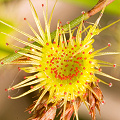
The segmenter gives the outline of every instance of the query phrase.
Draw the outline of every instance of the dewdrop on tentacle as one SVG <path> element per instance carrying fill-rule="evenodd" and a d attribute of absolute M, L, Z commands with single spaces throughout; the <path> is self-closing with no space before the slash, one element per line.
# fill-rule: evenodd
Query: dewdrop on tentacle
<path fill-rule="evenodd" d="M 71 29 L 70 22 L 67 22 L 69 28 L 68 32 L 65 31 L 61 25 L 61 22 L 58 21 L 57 25 L 56 36 L 52 41 L 50 31 L 50 25 L 55 5 L 54 5 L 49 21 L 47 13 L 46 11 L 46 15 L 43 9 L 43 14 L 45 22 L 45 32 L 43 29 L 34 7 L 31 1 L 29 0 L 30 5 L 34 19 L 38 29 L 39 33 L 36 32 L 29 23 L 25 17 L 24 19 L 32 31 L 34 33 L 35 37 L 1 21 L 0 22 L 22 34 L 28 37 L 28 39 L 36 42 L 38 44 L 31 44 L 28 40 L 28 42 L 22 40 L 6 33 L 2 33 L 14 39 L 19 42 L 30 47 L 25 48 L 21 48 L 17 46 L 12 46 L 21 49 L 17 53 L 22 55 L 24 59 L 18 59 L 9 63 L 3 63 L 6 64 L 29 64 L 33 66 L 20 68 L 17 70 L 23 70 L 28 73 L 34 73 L 33 75 L 24 77 L 23 81 L 7 89 L 8 91 L 14 89 L 18 89 L 23 87 L 30 86 L 30 90 L 29 90 L 22 94 L 16 97 L 9 96 L 10 99 L 15 99 L 20 98 L 24 96 L 37 90 L 39 90 L 39 97 L 28 109 L 30 114 L 32 111 L 34 115 L 29 119 L 54 119 L 58 108 L 61 109 L 59 113 L 61 115 L 60 119 L 67 120 L 71 118 L 72 114 L 75 114 L 77 120 L 78 120 L 78 109 L 81 103 L 83 102 L 87 108 L 88 112 L 91 116 L 93 120 L 95 119 L 95 106 L 100 113 L 100 104 L 104 102 L 102 93 L 98 85 L 99 81 L 111 87 L 113 83 L 107 83 L 100 79 L 95 76 L 97 74 L 119 81 L 120 80 L 102 72 L 104 66 L 112 67 L 116 67 L 116 65 L 111 63 L 100 60 L 95 59 L 94 57 L 104 55 L 120 54 L 120 52 L 100 52 L 103 50 L 111 46 L 110 42 L 105 47 L 98 50 L 94 51 L 93 45 L 94 41 L 93 37 L 98 34 L 105 29 L 109 27 L 119 21 L 119 20 L 103 28 L 99 29 L 98 25 L 103 13 L 105 6 L 100 15 L 94 24 L 87 27 L 83 29 L 83 20 L 77 28 L 77 32 L 75 36 L 73 36 L 74 30 Z M 82 36 L 85 32 L 87 33 L 84 39 L 82 41 Z M 70 33 L 69 34 L 69 39 L 66 38 L 66 33 Z M 82 11 L 83 17 L 86 14 Z M 44 4 L 41 5 L 44 7 Z"/>

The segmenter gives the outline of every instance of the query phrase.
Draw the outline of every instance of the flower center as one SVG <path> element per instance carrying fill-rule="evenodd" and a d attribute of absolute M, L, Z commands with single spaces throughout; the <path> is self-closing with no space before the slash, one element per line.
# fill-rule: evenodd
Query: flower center
<path fill-rule="evenodd" d="M 77 53 L 74 57 L 74 53 L 79 50 L 80 45 L 77 46 L 77 45 L 65 47 L 61 47 L 53 45 L 53 44 L 51 45 L 47 43 L 46 44 L 47 46 L 45 50 L 44 49 L 45 54 L 44 54 L 43 58 L 46 58 L 43 64 L 43 68 L 44 72 L 48 79 L 49 78 L 50 78 L 59 82 L 62 80 L 63 81 L 69 81 L 74 82 L 80 79 L 81 75 L 83 75 L 84 70 L 85 72 L 86 67 L 84 67 L 87 59 L 86 54 L 84 51 L 79 53 Z M 47 51 L 48 50 L 50 51 Z"/>

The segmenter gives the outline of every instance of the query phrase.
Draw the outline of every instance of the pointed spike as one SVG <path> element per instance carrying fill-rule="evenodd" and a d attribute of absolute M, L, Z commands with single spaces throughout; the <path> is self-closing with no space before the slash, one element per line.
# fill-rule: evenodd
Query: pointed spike
<path fill-rule="evenodd" d="M 41 88 L 41 85 L 38 85 L 36 86 L 32 89 L 31 89 L 24 93 L 16 97 L 11 97 L 11 99 L 17 99 L 22 97 L 35 91 Z"/>
<path fill-rule="evenodd" d="M 17 28 L 14 27 L 0 20 L 0 24 L 1 23 L 7 26 L 20 33 L 31 39 L 35 40 L 34 41 L 38 40 L 38 39 L 22 31 Z M 1 33 L 2 33 L 2 32 L 1 31 Z"/>
<path fill-rule="evenodd" d="M 37 33 L 32 27 L 28 21 L 26 20 L 27 23 L 30 28 L 34 34 L 37 38 L 38 39 L 34 39 L 35 41 L 44 46 L 44 42 L 43 41 L 39 35 Z"/>
<path fill-rule="evenodd" d="M 32 44 L 28 42 L 26 42 L 13 36 L 6 33 L 1 32 L 1 33 L 6 35 L 14 39 L 19 42 L 29 46 L 33 48 L 41 51 L 42 48 L 38 46 Z"/>
<path fill-rule="evenodd" d="M 32 0 L 29 0 L 30 5 L 33 16 L 35 21 L 40 34 L 43 40 L 45 40 L 45 34 L 43 30 L 39 19 L 35 9 L 31 1 Z"/>
<path fill-rule="evenodd" d="M 38 99 L 36 103 L 31 111 L 35 111 L 34 110 L 37 106 L 45 94 L 46 94 L 50 87 L 46 87 L 44 91 L 42 93 Z M 34 89 L 34 88 L 33 87 L 33 89 Z"/>
<path fill-rule="evenodd" d="M 120 81 L 120 79 L 113 77 L 112 76 L 102 72 L 96 71 L 95 72 L 95 73 L 109 78 L 113 79 L 117 81 Z"/>

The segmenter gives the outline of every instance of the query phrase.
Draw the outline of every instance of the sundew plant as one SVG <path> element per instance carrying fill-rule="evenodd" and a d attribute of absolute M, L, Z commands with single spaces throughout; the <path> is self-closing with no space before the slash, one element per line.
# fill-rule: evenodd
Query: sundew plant
<path fill-rule="evenodd" d="M 68 32 L 64 29 L 60 21 L 56 24 L 57 28 L 56 30 L 54 39 L 53 40 L 50 31 L 50 26 L 53 13 L 56 3 L 53 8 L 50 18 L 48 20 L 48 15 L 47 4 L 46 7 L 46 13 L 43 9 L 43 13 L 45 25 L 45 31 L 42 27 L 39 19 L 35 9 L 31 1 L 29 0 L 29 2 L 33 16 L 38 29 L 39 33 L 34 30 L 25 17 L 24 19 L 30 28 L 35 36 L 31 36 L 31 35 L 20 30 L 0 20 L 0 24 L 1 23 L 28 37 L 28 39 L 35 41 L 35 43 L 30 43 L 28 40 L 27 42 L 9 34 L 2 32 L 0 32 L 4 34 L 27 46 L 27 47 L 23 48 L 13 45 L 12 46 L 20 50 L 14 52 L 23 56 L 10 62 L 4 62 L 1 60 L 1 65 L 8 64 L 25 64 L 25 65 L 29 64 L 30 66 L 19 68 L 18 69 L 26 72 L 27 73 L 32 73 L 32 75 L 24 77 L 23 81 L 5 90 L 8 91 L 18 89 L 23 87 L 30 86 L 30 90 L 27 91 L 20 95 L 15 97 L 13 96 L 8 96 L 8 98 L 13 99 L 21 98 L 26 95 L 35 91 L 39 90 L 39 98 L 30 106 L 26 109 L 30 112 L 29 113 L 33 112 L 33 116 L 28 119 L 37 120 L 53 120 L 57 116 L 56 112 L 58 109 L 58 115 L 60 115 L 60 119 L 65 120 L 70 120 L 71 116 L 79 120 L 78 115 L 78 110 L 81 103 L 85 103 L 84 104 L 88 110 L 88 112 L 91 116 L 92 120 L 95 120 L 96 108 L 100 113 L 100 104 L 104 102 L 102 93 L 98 84 L 101 82 L 111 87 L 113 83 L 107 83 L 103 80 L 99 79 L 96 75 L 101 75 L 115 80 L 120 81 L 120 80 L 107 74 L 102 72 L 102 67 L 116 67 L 116 65 L 105 61 L 99 60 L 95 58 L 96 56 L 120 54 L 120 52 L 101 52 L 111 46 L 110 42 L 103 48 L 94 51 L 93 45 L 94 41 L 93 37 L 98 34 L 105 29 L 109 27 L 119 21 L 119 20 L 105 27 L 101 28 L 100 29 L 98 25 L 103 14 L 104 10 L 106 6 L 106 2 L 98 18 L 93 25 L 89 25 L 87 28 L 83 27 L 85 16 L 86 18 L 86 13 L 82 11 L 81 23 L 72 30 L 70 22 L 67 22 Z M 70 37 L 67 40 L 66 34 Z M 44 4 L 41 5 L 44 9 Z M 6 45 L 10 45 L 7 42 Z"/>

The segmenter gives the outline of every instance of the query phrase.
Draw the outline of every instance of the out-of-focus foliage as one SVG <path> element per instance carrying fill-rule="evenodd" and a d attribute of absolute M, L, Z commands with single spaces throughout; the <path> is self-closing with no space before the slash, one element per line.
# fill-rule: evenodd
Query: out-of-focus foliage
<path fill-rule="evenodd" d="M 13 0 L 0 0 L 0 3 L 4 2 L 8 2 Z"/>
<path fill-rule="evenodd" d="M 108 5 L 107 9 L 106 7 L 106 12 L 110 13 L 108 14 L 120 15 L 120 0 L 115 0 L 112 4 Z M 74 3 L 78 5 L 81 5 L 86 6 L 91 8 L 99 1 L 97 0 L 65 0 L 65 1 Z M 62 0 L 62 1 L 63 1 L 64 0 Z"/>
<path fill-rule="evenodd" d="M 5 56 L 9 55 L 11 53 L 14 51 L 9 46 L 6 46 L 6 42 L 7 42 L 7 36 L 1 33 L 0 33 L 0 59 L 4 58 Z M 4 31 L 5 33 L 9 33 L 13 31 L 10 28 L 0 23 L 0 31 Z M 11 22 L 10 21 L 5 21 L 5 22 L 7 22 L 7 23 L 11 24 Z M 4 20 L 3 20 L 4 21 Z"/>

